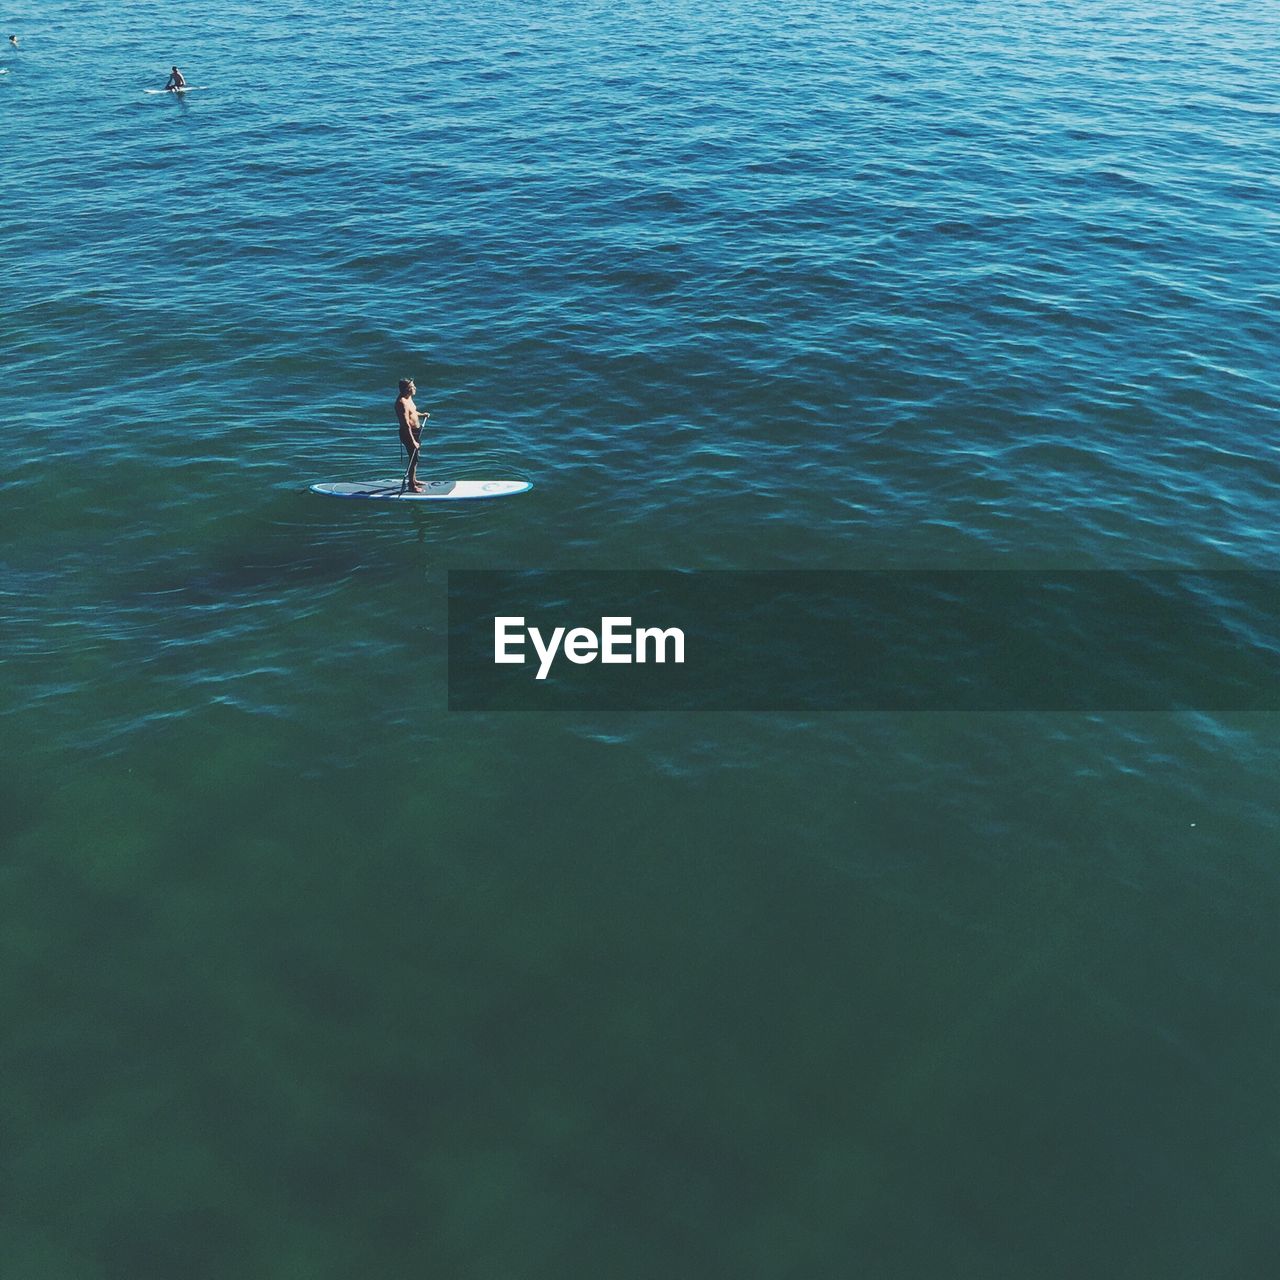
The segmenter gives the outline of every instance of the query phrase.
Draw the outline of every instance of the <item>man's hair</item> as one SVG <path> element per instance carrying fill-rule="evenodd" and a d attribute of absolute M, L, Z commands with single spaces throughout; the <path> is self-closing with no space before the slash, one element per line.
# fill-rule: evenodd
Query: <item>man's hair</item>
<path fill-rule="evenodd" d="M 409 393 L 409 389 L 413 384 L 413 379 L 401 379 L 398 383 L 400 395 L 406 395 Z"/>

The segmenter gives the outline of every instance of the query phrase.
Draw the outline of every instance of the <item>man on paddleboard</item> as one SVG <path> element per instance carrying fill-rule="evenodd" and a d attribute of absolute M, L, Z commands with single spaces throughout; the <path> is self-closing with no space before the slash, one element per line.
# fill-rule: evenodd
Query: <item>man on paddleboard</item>
<path fill-rule="evenodd" d="M 186 82 L 184 76 L 176 66 L 173 66 L 169 80 L 165 87 L 166 90 L 175 90 L 186 87 Z"/>
<path fill-rule="evenodd" d="M 412 379 L 401 379 L 398 384 L 399 394 L 395 404 L 395 412 L 399 427 L 400 441 L 411 456 L 404 483 L 407 490 L 413 492 L 424 492 L 424 486 L 417 480 L 416 475 L 420 444 L 422 421 L 430 416 L 429 412 L 417 410 L 413 397 L 417 389 Z"/>

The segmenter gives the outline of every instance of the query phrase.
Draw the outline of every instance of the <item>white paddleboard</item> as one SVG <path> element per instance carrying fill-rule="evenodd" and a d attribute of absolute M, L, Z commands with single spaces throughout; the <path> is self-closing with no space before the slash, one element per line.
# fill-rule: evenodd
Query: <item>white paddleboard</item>
<path fill-rule="evenodd" d="M 180 94 L 192 91 L 209 88 L 209 86 L 185 86 L 177 88 L 161 89 L 147 88 L 142 91 L 147 94 L 162 94 L 173 93 Z"/>
<path fill-rule="evenodd" d="M 510 496 L 526 492 L 532 488 L 531 482 L 519 480 L 419 480 L 424 486 L 423 492 L 402 491 L 402 479 L 396 478 L 364 482 L 346 482 L 318 483 L 310 486 L 311 492 L 334 497 L 369 500 L 412 501 L 451 501 L 483 499 Z"/>

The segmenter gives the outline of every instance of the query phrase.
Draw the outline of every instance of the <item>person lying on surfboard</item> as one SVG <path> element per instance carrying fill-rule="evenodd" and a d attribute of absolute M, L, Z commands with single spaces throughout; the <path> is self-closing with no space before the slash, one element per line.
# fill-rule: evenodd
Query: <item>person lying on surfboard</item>
<path fill-rule="evenodd" d="M 168 82 L 165 87 L 166 90 L 175 90 L 186 87 L 186 82 L 184 76 L 175 65 L 172 69 Z"/>
<path fill-rule="evenodd" d="M 429 411 L 418 411 L 413 399 L 417 387 L 412 379 L 401 379 L 398 384 L 399 394 L 395 404 L 395 409 L 401 443 L 409 453 L 410 460 L 403 487 L 411 492 L 424 492 L 424 487 L 417 479 L 416 474 L 420 445 L 422 421 L 430 417 Z"/>

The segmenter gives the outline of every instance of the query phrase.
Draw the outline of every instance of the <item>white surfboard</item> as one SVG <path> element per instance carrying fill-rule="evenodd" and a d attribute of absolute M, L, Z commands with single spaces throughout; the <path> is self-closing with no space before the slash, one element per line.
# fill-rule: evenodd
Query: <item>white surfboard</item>
<path fill-rule="evenodd" d="M 471 500 L 511 496 L 529 491 L 532 487 L 531 482 L 520 480 L 477 480 L 423 479 L 424 491 L 413 492 L 403 489 L 401 477 L 388 479 L 365 482 L 342 482 L 318 483 L 310 486 L 310 491 L 327 496 L 364 500 L 387 501 L 448 501 Z"/>
<path fill-rule="evenodd" d="M 209 86 L 182 86 L 184 87 L 162 89 L 148 88 L 142 91 L 147 94 L 164 94 L 171 93 L 182 94 L 187 92 L 209 88 Z"/>

